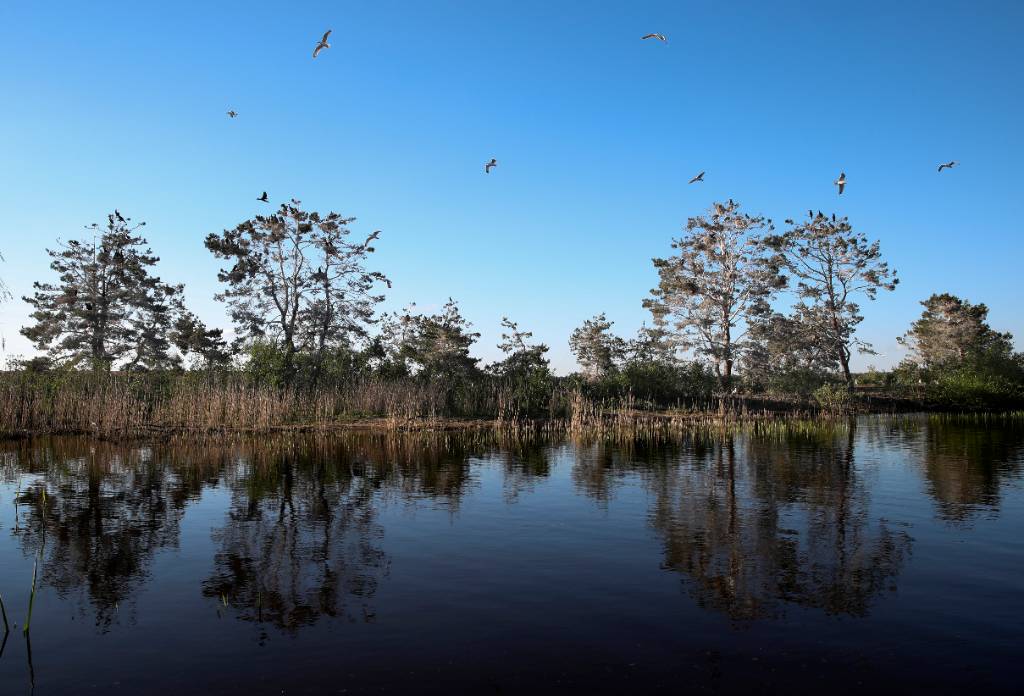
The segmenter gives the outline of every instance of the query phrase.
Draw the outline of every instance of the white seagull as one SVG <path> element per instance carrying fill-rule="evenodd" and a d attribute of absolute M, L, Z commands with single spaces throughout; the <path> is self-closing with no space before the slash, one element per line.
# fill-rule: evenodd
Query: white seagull
<path fill-rule="evenodd" d="M 642 37 L 641 36 L 642 40 L 650 39 L 654 38 L 659 40 L 664 43 L 666 43 L 667 39 L 665 35 L 660 33 L 651 33 Z"/>
<path fill-rule="evenodd" d="M 845 172 L 841 172 L 838 179 L 833 182 L 838 188 L 839 195 L 841 195 L 847 182 Z"/>

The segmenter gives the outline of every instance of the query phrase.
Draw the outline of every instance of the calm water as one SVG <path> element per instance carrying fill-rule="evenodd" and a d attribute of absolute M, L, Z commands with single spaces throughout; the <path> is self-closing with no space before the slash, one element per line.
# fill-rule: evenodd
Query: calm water
<path fill-rule="evenodd" d="M 564 442 L 517 443 L 424 436 L 264 437 L 231 443 L 116 444 L 69 437 L 0 444 L 0 589 L 13 627 L 0 656 L 0 694 L 43 693 L 468 693 L 745 691 L 1013 691 L 1024 674 L 1024 427 L 952 425 L 917 418 L 866 420 L 775 439 L 745 435 L 653 445 Z M 39 578 L 29 643 L 21 632 L 37 553 Z"/>

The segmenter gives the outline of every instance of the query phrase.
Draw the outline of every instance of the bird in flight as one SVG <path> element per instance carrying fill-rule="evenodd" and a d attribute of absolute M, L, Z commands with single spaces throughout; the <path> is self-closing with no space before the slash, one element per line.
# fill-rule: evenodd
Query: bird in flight
<path fill-rule="evenodd" d="M 659 40 L 664 43 L 667 42 L 667 38 L 664 34 L 658 33 L 651 33 L 642 37 L 642 40 L 650 39 L 654 38 Z"/>
<path fill-rule="evenodd" d="M 492 158 L 489 162 L 485 164 L 485 173 L 489 174 L 491 168 L 496 167 L 498 163 L 496 159 Z"/>
<path fill-rule="evenodd" d="M 230 110 L 226 112 L 229 117 L 233 119 L 233 118 L 237 118 L 238 114 L 235 110 Z"/>
<path fill-rule="evenodd" d="M 126 219 L 120 213 L 116 208 L 115 210 L 115 215 L 118 221 L 122 223 L 126 223 Z"/>
<path fill-rule="evenodd" d="M 313 58 L 315 59 L 322 50 L 326 48 L 330 48 L 330 45 L 327 40 L 332 31 L 330 29 L 326 31 L 321 39 L 314 49 L 312 55 Z"/>
<path fill-rule="evenodd" d="M 698 182 L 703 182 L 704 180 L 705 171 L 702 171 L 697 175 L 690 179 L 688 183 L 691 184 Z"/>
<path fill-rule="evenodd" d="M 256 199 L 259 201 L 264 202 L 268 202 L 268 195 L 266 191 L 264 191 L 261 196 Z"/>
<path fill-rule="evenodd" d="M 840 177 L 833 182 L 838 188 L 838 192 L 840 196 L 841 195 L 847 182 L 845 172 L 841 172 Z"/>
<path fill-rule="evenodd" d="M 938 166 L 938 172 L 942 172 L 944 168 L 945 169 L 950 169 L 959 164 L 955 161 L 951 161 L 947 163 L 943 163 Z"/>

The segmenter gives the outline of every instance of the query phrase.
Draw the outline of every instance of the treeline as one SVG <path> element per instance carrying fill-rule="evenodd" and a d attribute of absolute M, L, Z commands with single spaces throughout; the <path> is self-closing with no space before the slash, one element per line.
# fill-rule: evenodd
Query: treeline
<path fill-rule="evenodd" d="M 911 356 L 895 371 L 855 375 L 849 366 L 854 353 L 872 351 L 855 333 L 862 318 L 860 303 L 897 288 L 898 278 L 882 257 L 879 243 L 854 230 L 847 219 L 812 212 L 778 232 L 770 219 L 746 214 L 731 199 L 689 219 L 670 256 L 653 260 L 659 282 L 645 302 L 653 320 L 631 339 L 619 337 L 603 313 L 574 329 L 568 343 L 582 371 L 564 378 L 551 374 L 547 348 L 514 321 L 504 317 L 500 360 L 485 366 L 470 354 L 479 337 L 452 299 L 436 313 L 376 311 L 390 283 L 383 274 L 367 267 L 380 233 L 354 239 L 348 217 L 304 211 L 295 199 L 269 215 L 256 217 L 205 239 L 205 248 L 222 262 L 218 300 L 225 303 L 233 325 L 233 340 L 199 320 L 184 304 L 182 286 L 165 283 L 154 273 L 158 260 L 140 233 L 143 226 L 115 211 L 104 226 L 91 225 L 85 238 L 61 241 L 49 251 L 52 280 L 34 283 L 32 323 L 21 330 L 44 355 L 12 364 L 18 374 L 7 376 L 6 409 L 23 415 L 48 394 L 87 382 L 67 377 L 82 372 L 93 375 L 89 395 L 103 392 L 95 375 L 115 375 L 151 390 L 135 406 L 157 421 L 156 411 L 172 409 L 176 383 L 189 384 L 190 400 L 213 388 L 251 394 L 288 394 L 295 419 L 311 417 L 298 405 L 319 400 L 320 416 L 381 415 L 541 418 L 567 417 L 583 398 L 592 404 L 626 403 L 638 409 L 701 409 L 772 403 L 843 410 L 855 405 L 861 393 L 948 408 L 1009 408 L 1024 402 L 1024 358 L 1013 350 L 1012 337 L 987 326 L 987 308 L 944 293 L 924 300 L 924 312 L 902 338 Z M 184 372 L 203 374 L 200 381 L 182 382 Z M 785 297 L 792 301 L 788 311 L 779 311 Z"/>

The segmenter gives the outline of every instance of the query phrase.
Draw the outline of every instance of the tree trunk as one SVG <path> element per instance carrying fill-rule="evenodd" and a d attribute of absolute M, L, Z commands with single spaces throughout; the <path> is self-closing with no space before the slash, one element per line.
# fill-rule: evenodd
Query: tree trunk
<path fill-rule="evenodd" d="M 853 381 L 849 366 L 849 361 L 850 359 L 848 350 L 844 347 L 841 347 L 840 354 L 839 356 L 847 389 L 852 392 L 853 390 Z"/>

